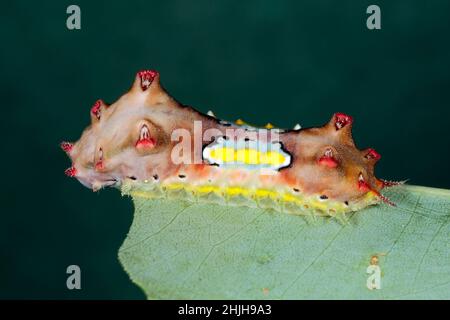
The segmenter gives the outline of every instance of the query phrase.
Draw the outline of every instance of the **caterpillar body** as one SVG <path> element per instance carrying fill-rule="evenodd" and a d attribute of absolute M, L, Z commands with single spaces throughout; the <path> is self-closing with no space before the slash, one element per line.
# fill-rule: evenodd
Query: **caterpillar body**
<path fill-rule="evenodd" d="M 322 127 L 301 129 L 298 125 L 290 130 L 275 129 L 270 124 L 263 128 L 253 127 L 239 120 L 234 123 L 219 120 L 210 112 L 203 114 L 174 100 L 161 86 L 159 73 L 152 70 L 138 71 L 132 88 L 116 102 L 109 106 L 99 99 L 91 109 L 91 125 L 85 129 L 80 139 L 76 143 L 62 142 L 61 147 L 69 155 L 73 165 L 65 171 L 66 175 L 77 178 L 82 184 L 96 191 L 106 186 L 121 187 L 124 193 L 147 197 L 181 198 L 185 200 L 266 208 L 294 214 L 337 216 L 382 202 L 395 205 L 380 193 L 383 188 L 403 183 L 378 179 L 374 175 L 374 166 L 381 156 L 373 149 L 358 150 L 353 141 L 351 131 L 353 118 L 342 113 L 335 113 L 329 122 Z"/>

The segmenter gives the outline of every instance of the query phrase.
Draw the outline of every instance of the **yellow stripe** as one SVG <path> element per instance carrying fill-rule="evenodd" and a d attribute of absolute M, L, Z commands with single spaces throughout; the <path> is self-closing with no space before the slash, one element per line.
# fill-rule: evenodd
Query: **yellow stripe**
<path fill-rule="evenodd" d="M 254 189 L 238 186 L 228 186 L 204 185 L 190 185 L 183 183 L 168 183 L 160 185 L 164 191 L 178 190 L 183 189 L 196 195 L 204 195 L 214 193 L 220 196 L 231 196 L 229 197 L 242 196 L 257 201 L 265 198 L 269 198 L 275 201 L 279 201 L 286 204 L 292 204 L 295 206 L 319 210 L 329 214 L 330 209 L 335 214 L 356 210 L 369 204 L 373 204 L 377 202 L 376 194 L 372 192 L 368 192 L 359 202 L 349 207 L 340 202 L 331 200 L 321 201 L 315 196 L 307 196 L 303 194 L 294 194 L 288 191 L 259 188 Z M 134 190 L 129 193 L 133 196 L 148 198 L 157 198 L 163 195 L 152 190 L 146 191 L 138 190 Z"/>

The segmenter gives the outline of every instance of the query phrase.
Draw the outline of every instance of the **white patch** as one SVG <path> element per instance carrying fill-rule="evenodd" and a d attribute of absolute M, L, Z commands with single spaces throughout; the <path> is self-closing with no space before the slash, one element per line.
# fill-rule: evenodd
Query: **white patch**
<path fill-rule="evenodd" d="M 282 144 L 278 141 L 244 140 L 246 139 L 233 140 L 222 137 L 217 137 L 215 141 L 208 145 L 203 150 L 203 159 L 212 164 L 225 168 L 243 168 L 247 170 L 263 170 L 264 172 L 273 171 L 289 166 L 291 163 L 291 155 L 282 149 Z M 219 151 L 221 150 L 230 150 L 233 154 L 239 151 L 244 152 L 247 156 L 250 152 L 253 155 L 260 155 L 261 157 L 257 159 L 252 159 L 251 163 L 247 163 L 244 161 L 240 161 L 239 156 L 236 160 L 222 158 L 212 155 L 213 151 Z M 260 161 L 262 157 L 267 157 L 269 151 L 273 156 L 282 160 L 283 161 L 275 161 L 275 163 L 266 163 L 269 161 Z"/>

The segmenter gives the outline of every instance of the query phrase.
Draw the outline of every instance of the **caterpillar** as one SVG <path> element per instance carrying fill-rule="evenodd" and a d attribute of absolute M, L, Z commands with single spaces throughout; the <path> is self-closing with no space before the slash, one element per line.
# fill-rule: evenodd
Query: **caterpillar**
<path fill-rule="evenodd" d="M 327 124 L 316 128 L 302 128 L 298 125 L 289 130 L 275 128 L 270 124 L 263 128 L 252 126 L 239 119 L 234 123 L 217 119 L 212 112 L 204 114 L 173 99 L 160 84 L 160 76 L 157 71 L 145 70 L 137 73 L 131 89 L 110 106 L 99 99 L 90 110 L 91 122 L 76 143 L 62 142 L 61 147 L 71 159 L 73 165 L 65 171 L 67 176 L 77 178 L 83 185 L 96 191 L 104 187 L 111 186 L 121 188 L 123 193 L 153 198 L 164 198 L 273 209 L 277 211 L 303 215 L 337 216 L 380 203 L 396 205 L 381 193 L 382 189 L 399 185 L 403 181 L 391 181 L 375 178 L 374 167 L 381 156 L 372 148 L 357 150 L 351 134 L 353 118 L 343 113 L 335 113 Z"/>

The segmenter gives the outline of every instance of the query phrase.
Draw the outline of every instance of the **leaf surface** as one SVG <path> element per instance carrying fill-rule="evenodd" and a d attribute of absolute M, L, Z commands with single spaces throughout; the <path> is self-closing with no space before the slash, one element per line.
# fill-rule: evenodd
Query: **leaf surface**
<path fill-rule="evenodd" d="M 396 202 L 397 207 L 382 205 L 374 206 L 350 215 L 348 223 L 344 224 L 329 218 L 317 218 L 314 224 L 299 216 L 253 208 L 212 205 L 162 199 L 151 200 L 140 197 L 133 198 L 135 208 L 134 219 L 129 234 L 119 250 L 119 259 L 132 280 L 143 289 L 149 299 L 450 299 L 450 190 L 410 186 L 394 189 L 386 194 Z M 366 283 L 369 275 L 367 271 L 372 256 L 378 256 L 378 265 L 381 271 L 381 289 L 368 290 Z"/>

